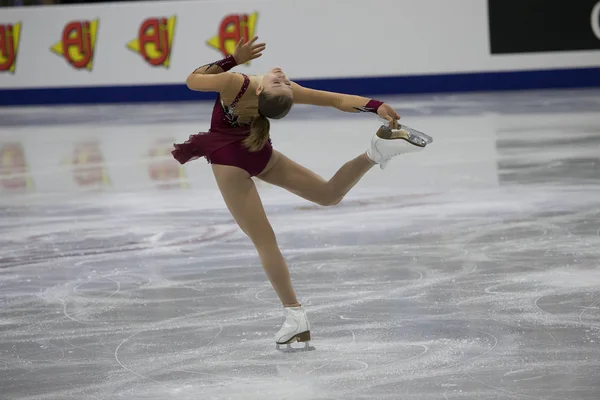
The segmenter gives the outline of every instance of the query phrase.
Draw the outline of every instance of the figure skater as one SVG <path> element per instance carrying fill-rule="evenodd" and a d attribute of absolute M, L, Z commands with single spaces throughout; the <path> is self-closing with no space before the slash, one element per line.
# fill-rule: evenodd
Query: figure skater
<path fill-rule="evenodd" d="M 243 232 L 252 240 L 267 276 L 284 307 L 285 321 L 275 336 L 276 347 L 294 342 L 305 342 L 306 349 L 311 338 L 310 327 L 306 313 L 297 299 L 286 262 L 279 249 L 275 235 L 266 215 L 252 177 L 283 188 L 307 200 L 323 206 L 337 205 L 372 166 L 379 164 L 382 170 L 395 155 L 419 151 L 432 141 L 430 137 L 398 123 L 400 116 L 391 106 L 380 101 L 358 96 L 309 89 L 290 81 L 281 68 L 272 69 L 262 76 L 250 76 L 240 73 L 226 72 L 234 67 L 260 57 L 267 46 L 255 37 L 245 44 L 242 39 L 237 45 L 233 55 L 197 69 L 187 77 L 186 84 L 190 90 L 218 92 L 218 96 L 213 109 L 209 132 L 191 135 L 185 143 L 174 144 L 173 156 L 181 164 L 204 156 L 211 165 L 217 184 L 228 209 Z M 294 103 L 332 107 L 345 112 L 370 112 L 378 115 L 390 123 L 382 126 L 372 138 L 370 149 L 347 162 L 327 181 L 272 148 L 269 119 L 281 119 L 288 114 Z"/>

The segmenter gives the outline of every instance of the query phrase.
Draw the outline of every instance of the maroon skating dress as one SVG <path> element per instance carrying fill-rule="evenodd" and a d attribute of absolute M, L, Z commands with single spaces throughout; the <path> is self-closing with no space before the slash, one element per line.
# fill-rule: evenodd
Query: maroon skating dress
<path fill-rule="evenodd" d="M 256 152 L 251 152 L 241 143 L 250 133 L 250 124 L 243 124 L 238 122 L 238 117 L 234 115 L 235 107 L 248 88 L 251 80 L 243 73 L 244 83 L 231 105 L 227 107 L 223 103 L 219 94 L 213 108 L 211 122 L 209 131 L 191 135 L 184 143 L 174 144 L 173 157 L 181 164 L 204 156 L 209 163 L 234 166 L 244 169 L 252 176 L 260 174 L 270 159 L 272 152 L 272 145 L 270 139 L 262 149 Z"/>

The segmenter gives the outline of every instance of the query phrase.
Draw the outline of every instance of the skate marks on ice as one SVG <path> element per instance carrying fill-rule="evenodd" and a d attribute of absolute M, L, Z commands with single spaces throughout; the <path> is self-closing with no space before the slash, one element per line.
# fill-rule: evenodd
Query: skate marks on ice
<path fill-rule="evenodd" d="M 597 345 L 600 332 L 600 316 L 597 305 L 600 288 L 598 221 L 600 212 L 597 201 L 590 198 L 584 200 L 573 193 L 546 193 L 536 199 L 539 193 L 529 192 L 521 197 L 535 200 L 530 202 L 502 200 L 506 204 L 490 204 L 493 214 L 476 208 L 481 205 L 498 202 L 498 198 L 477 203 L 446 205 L 439 211 L 443 216 L 444 226 L 428 227 L 427 215 L 392 215 L 408 223 L 415 217 L 414 225 L 398 238 L 402 244 L 395 249 L 412 249 L 414 258 L 403 256 L 403 251 L 394 251 L 399 271 L 423 264 L 422 279 L 408 283 L 391 280 L 377 260 L 382 257 L 393 263 L 388 252 L 364 255 L 365 249 L 356 246 L 356 253 L 340 262 L 341 253 L 326 265 L 310 273 L 338 267 L 340 275 L 351 276 L 359 269 L 369 269 L 362 280 L 351 280 L 344 290 L 355 296 L 340 302 L 335 291 L 324 296 L 326 304 L 313 305 L 313 309 L 326 311 L 328 326 L 336 328 L 332 336 L 339 339 L 341 325 L 347 325 L 347 334 L 352 336 L 351 347 L 368 343 L 368 350 L 380 356 L 393 348 L 419 344 L 427 350 L 416 358 L 400 363 L 384 364 L 385 373 L 366 358 L 368 352 L 362 348 L 360 361 L 369 365 L 360 375 L 366 380 L 354 391 L 347 391 L 348 397 L 367 398 L 370 393 L 376 398 L 395 398 L 390 393 L 401 389 L 411 398 L 435 396 L 442 392 L 449 398 L 465 398 L 497 396 L 503 398 L 595 398 L 599 389 L 596 379 L 600 357 Z M 361 294 L 355 290 L 373 275 L 383 277 Z M 386 220 L 373 218 L 373 232 L 367 230 L 364 235 L 376 235 Z M 347 355 L 333 337 L 329 345 L 347 361 Z M 337 320 L 330 317 L 332 308 L 346 308 Z M 365 325 L 377 321 L 379 311 L 381 330 Z M 343 389 L 354 385 L 354 378 L 339 384 Z M 393 340 L 395 330 L 410 340 Z M 329 343 L 315 336 L 322 349 Z M 319 282 L 336 280 L 312 277 Z M 363 255 L 370 263 L 361 265 Z M 572 384 L 577 386 L 577 392 L 571 393 Z M 318 319 L 313 325 L 320 325 L 323 321 Z M 391 243 L 386 250 L 394 249 Z"/>
<path fill-rule="evenodd" d="M 325 399 L 470 398 L 596 399 L 599 393 L 600 287 L 599 191 L 593 188 L 562 190 L 539 188 L 460 193 L 407 199 L 384 209 L 375 201 L 323 210 L 283 205 L 271 205 L 268 211 L 291 270 L 300 301 L 308 308 L 314 351 L 286 354 L 275 351 L 273 335 L 284 319 L 276 297 L 266 280 L 250 242 L 239 233 L 226 211 L 200 207 L 174 210 L 160 207 L 141 210 L 135 201 L 84 208 L 79 223 L 59 222 L 60 209 L 29 207 L 22 217 L 43 234 L 32 257 L 23 247 L 33 240 L 25 225 L 3 244 L 11 258 L 0 271 L 1 292 L 0 359 L 2 392 L 15 399 L 124 398 L 146 399 L 249 398 Z M 130 219 L 115 232 L 114 225 L 125 215 Z M 15 219 L 2 218 L 1 228 Z"/>

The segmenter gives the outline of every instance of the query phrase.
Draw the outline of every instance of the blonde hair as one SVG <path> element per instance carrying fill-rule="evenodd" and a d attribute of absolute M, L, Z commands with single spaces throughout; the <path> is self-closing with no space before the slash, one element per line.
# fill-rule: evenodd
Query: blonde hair
<path fill-rule="evenodd" d="M 268 118 L 279 119 L 285 117 L 289 112 L 293 104 L 292 97 L 285 95 L 271 95 L 264 91 L 259 94 L 258 101 L 258 116 L 254 117 L 251 123 L 251 131 L 249 136 L 243 140 L 243 144 L 252 152 L 260 151 L 270 138 L 270 123 Z"/>
<path fill-rule="evenodd" d="M 261 150 L 268 140 L 270 136 L 269 134 L 270 130 L 270 124 L 269 120 L 265 117 L 260 114 L 252 120 L 251 125 L 251 132 L 249 136 L 244 139 L 243 143 L 251 152 L 255 152 Z"/>

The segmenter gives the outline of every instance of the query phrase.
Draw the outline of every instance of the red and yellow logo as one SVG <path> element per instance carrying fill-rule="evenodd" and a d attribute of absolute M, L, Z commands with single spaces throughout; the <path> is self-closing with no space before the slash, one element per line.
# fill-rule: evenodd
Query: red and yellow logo
<path fill-rule="evenodd" d="M 15 72 L 16 58 L 18 50 L 21 27 L 21 22 L 13 25 L 0 25 L 0 71 L 7 71 L 13 73 Z"/>
<path fill-rule="evenodd" d="M 256 24 L 258 17 L 258 13 L 255 12 L 251 14 L 234 14 L 224 17 L 219 26 L 218 34 L 207 41 L 207 44 L 212 47 L 221 52 L 223 56 L 232 55 L 239 40 L 243 38 L 246 42 L 254 36 Z"/>
<path fill-rule="evenodd" d="M 75 144 L 71 161 L 73 169 L 73 176 L 77 185 L 81 187 L 104 187 L 110 185 L 110 181 L 104 165 L 104 158 L 98 141 L 89 141 Z"/>
<path fill-rule="evenodd" d="M 50 50 L 58 55 L 64 57 L 67 62 L 75 69 L 84 69 L 92 70 L 94 53 L 97 36 L 98 24 L 98 19 L 91 21 L 73 21 L 66 24 L 63 30 L 61 40 L 52 46 Z"/>
<path fill-rule="evenodd" d="M 138 31 L 138 37 L 127 44 L 127 48 L 141 55 L 147 63 L 153 66 L 162 66 L 168 69 L 169 65 L 176 21 L 176 15 L 169 18 L 162 17 L 160 18 L 149 18 L 142 22 Z"/>
<path fill-rule="evenodd" d="M 156 183 L 157 188 L 162 189 L 187 188 L 188 186 L 184 170 L 178 163 L 174 162 L 171 153 L 173 149 L 172 143 L 175 141 L 172 138 L 155 141 L 151 146 L 148 153 L 149 162 L 148 163 L 148 172 L 150 179 Z"/>
<path fill-rule="evenodd" d="M 16 142 L 14 143 L 7 143 L 1 146 L 0 147 L 0 187 L 9 191 L 30 191 L 33 187 L 33 183 L 29 173 L 29 169 L 26 162 L 24 149 L 21 143 Z"/>

